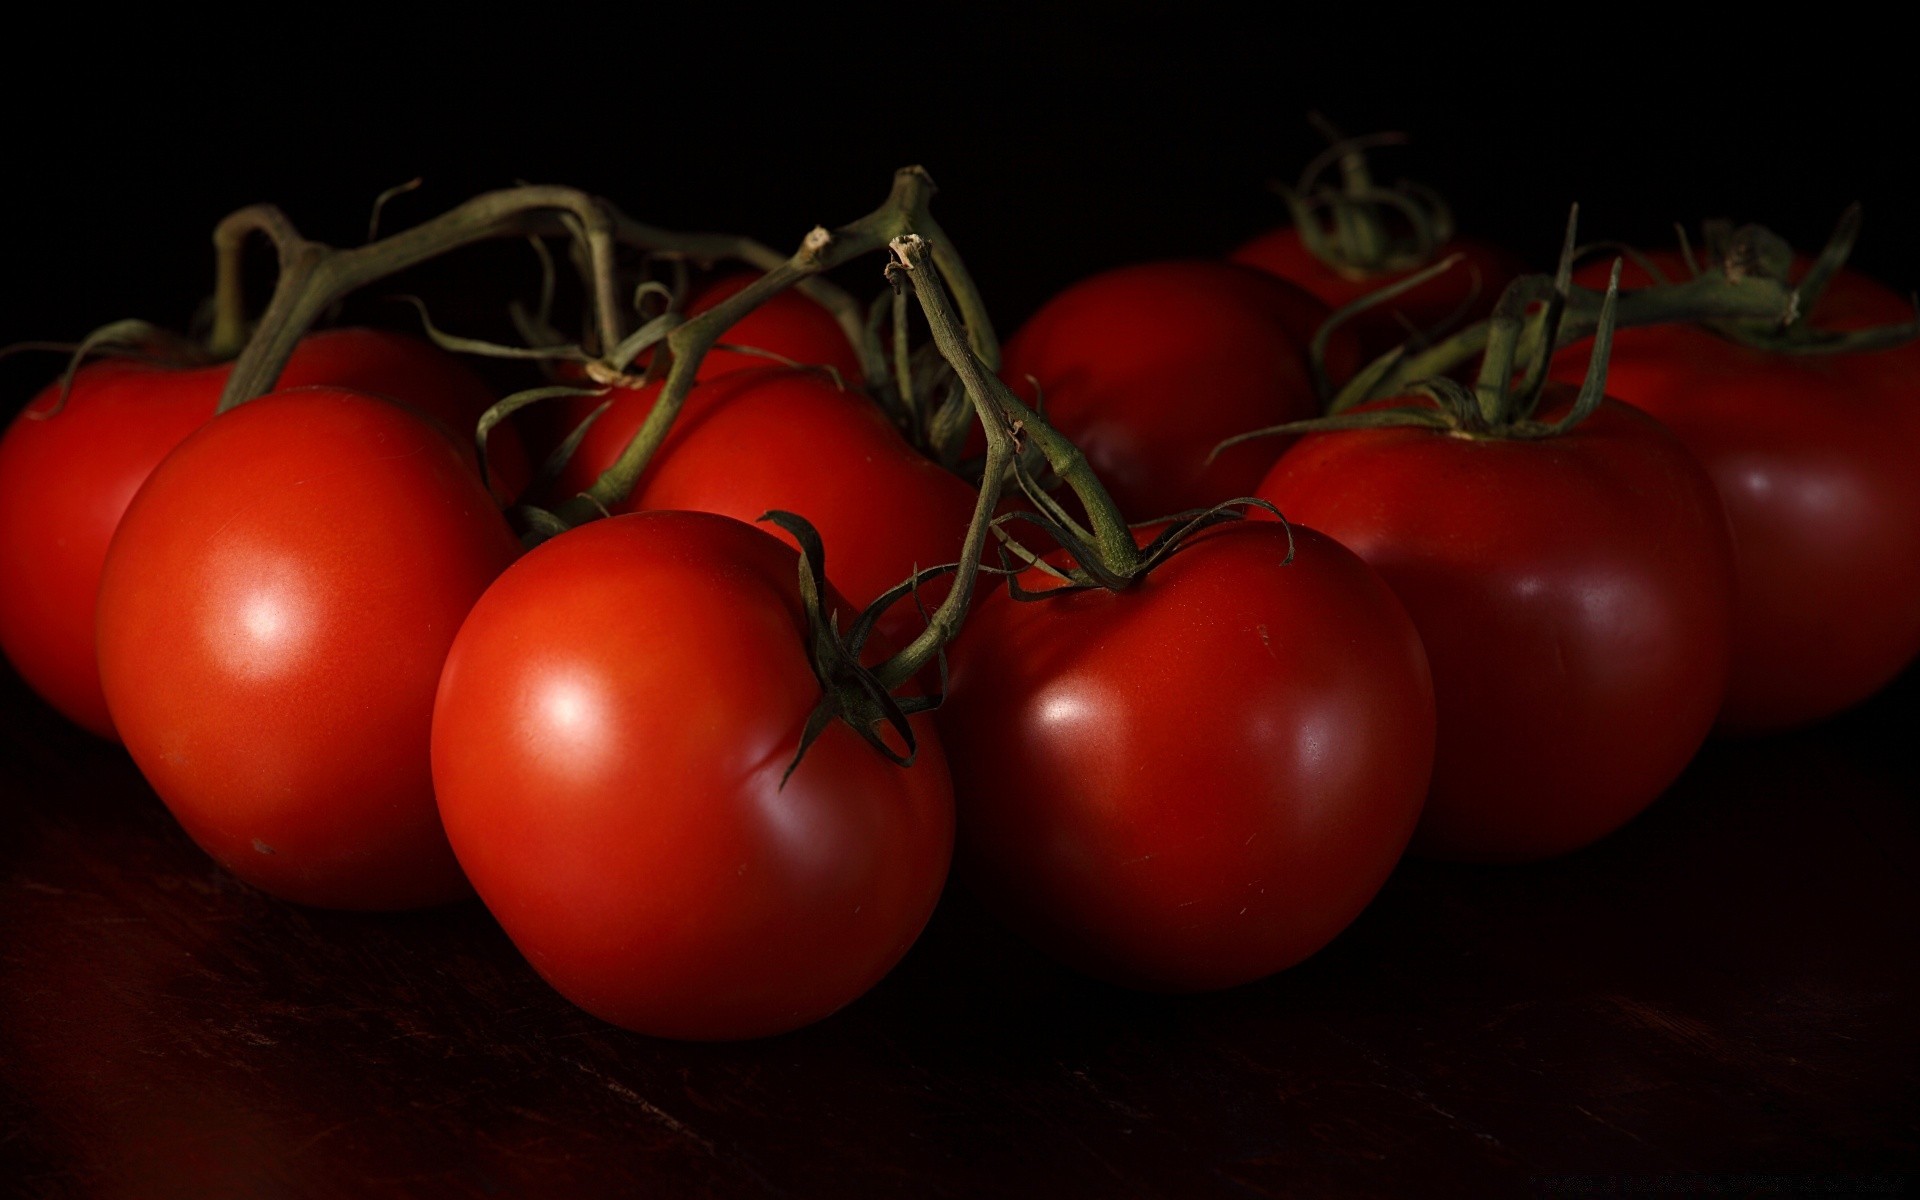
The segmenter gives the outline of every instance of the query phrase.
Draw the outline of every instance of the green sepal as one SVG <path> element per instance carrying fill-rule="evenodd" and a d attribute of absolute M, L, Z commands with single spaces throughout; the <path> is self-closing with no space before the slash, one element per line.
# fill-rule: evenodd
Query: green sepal
<path fill-rule="evenodd" d="M 859 660 L 857 647 L 851 647 L 838 629 L 838 613 L 825 612 L 822 601 L 826 593 L 825 548 L 816 529 L 800 515 L 773 509 L 759 518 L 788 532 L 801 545 L 798 572 L 799 590 L 809 630 L 809 662 L 822 689 L 821 698 L 807 718 L 798 747 L 780 782 L 783 788 L 814 742 L 836 718 L 842 720 L 873 748 L 899 767 L 911 766 L 917 752 L 917 738 L 903 707 Z M 883 723 L 891 728 L 907 748 L 904 755 L 894 750 L 874 729 Z"/>

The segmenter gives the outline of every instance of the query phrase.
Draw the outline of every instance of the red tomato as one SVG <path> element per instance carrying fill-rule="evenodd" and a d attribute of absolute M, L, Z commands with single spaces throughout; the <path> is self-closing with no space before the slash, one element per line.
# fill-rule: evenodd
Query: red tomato
<path fill-rule="evenodd" d="M 953 651 L 952 692 L 938 716 L 954 772 L 963 878 L 1014 928 L 1072 966 L 1121 984 L 1171 992 L 1223 988 L 1265 976 L 1307 958 L 1349 924 L 1383 884 L 1414 830 L 1433 761 L 1433 692 L 1419 641 L 1401 605 L 1366 564 L 1327 537 L 1296 525 L 1297 558 L 1286 566 L 1286 531 L 1272 522 L 1246 522 L 1206 530 L 1127 592 L 1089 591 L 1020 603 L 1001 587 L 982 597 Z M 1047 581 L 1030 571 L 1025 585 L 1039 589 Z"/>
<path fill-rule="evenodd" d="M 1424 429 L 1392 428 L 1309 436 L 1283 455 L 1259 490 L 1286 512 L 1342 541 L 1385 576 L 1417 624 L 1432 667 L 1439 725 L 1434 780 L 1414 849 L 1438 856 L 1489 861 L 1545 858 L 1590 844 L 1640 812 L 1678 775 L 1707 735 L 1725 688 L 1732 570 L 1726 525 L 1710 482 L 1673 436 L 1640 413 L 1609 401 L 1567 435 L 1538 440 L 1477 439 Z M 1571 394 L 1555 391 L 1541 406 L 1550 417 L 1563 412 Z"/>
<path fill-rule="evenodd" d="M 1445 273 L 1355 317 L 1346 327 L 1353 329 L 1366 359 L 1374 359 L 1416 336 L 1430 334 L 1444 325 L 1459 326 L 1487 317 L 1503 289 L 1525 269 L 1514 257 L 1497 247 L 1468 239 L 1455 237 L 1434 254 L 1435 262 L 1458 252 L 1465 260 Z M 1347 273 L 1321 260 L 1306 247 L 1293 227 L 1282 227 L 1258 236 L 1232 252 L 1230 261 L 1261 270 L 1297 285 L 1333 309 L 1341 308 L 1363 296 L 1418 272 L 1411 270 L 1368 275 Z"/>
<path fill-rule="evenodd" d="M 761 349 L 801 365 L 833 367 L 847 386 L 858 388 L 865 385 L 859 358 L 832 313 L 797 290 L 787 289 L 769 298 L 721 336 L 723 344 Z M 687 307 L 687 316 L 697 316 L 748 287 L 759 275 L 736 273 L 719 278 L 696 292 Z M 703 357 L 696 377 L 703 380 L 738 369 L 767 367 L 772 362 L 767 357 L 715 348 Z"/>
<path fill-rule="evenodd" d="M 919 717 L 919 761 L 904 770 L 883 759 L 840 721 L 827 728 L 785 785 L 781 783 L 821 689 L 811 669 L 793 551 L 755 528 L 712 514 L 665 512 L 620 516 L 581 527 L 541 545 L 505 573 L 474 607 L 449 654 L 433 721 L 433 773 L 449 838 L 481 897 L 534 967 L 572 1002 L 617 1025 L 659 1036 L 720 1040 L 773 1034 L 819 1020 L 864 993 L 906 952 L 930 916 L 947 871 L 954 831 L 951 786 L 937 737 Z"/>
<path fill-rule="evenodd" d="M 472 602 L 518 552 L 518 542 L 445 431 L 388 402 L 342 389 L 308 388 L 262 397 L 203 425 L 160 464 L 127 510 L 107 556 L 99 593 L 99 674 L 115 726 L 154 789 L 199 844 L 238 876 L 282 898 L 329 907 L 384 910 L 447 901 L 466 892 L 435 811 L 428 754 L 432 701 L 448 646 Z"/>
<path fill-rule="evenodd" d="M 0 645 L 28 684 L 64 715 L 105 738 L 115 734 L 99 684 L 94 648 L 94 604 L 109 540 L 137 489 L 167 452 L 212 416 L 230 367 L 168 369 L 121 358 L 91 362 L 79 372 L 63 409 L 45 417 L 59 401 L 60 383 L 51 384 L 12 422 L 0 444 L 0 574 L 10 582 L 0 593 Z M 464 433 L 470 459 L 472 426 L 493 399 L 485 384 L 458 360 L 417 339 L 367 329 L 341 329 L 312 334 L 298 345 L 282 377 L 282 387 L 327 383 L 382 394 L 409 403 Z M 495 472 L 517 487 L 527 481 L 524 453 L 510 439 L 489 444 Z"/>
<path fill-rule="evenodd" d="M 1714 479 L 1733 530 L 1737 578 L 1731 677 L 1720 724 L 1734 733 L 1783 729 L 1826 718 L 1874 694 L 1920 652 L 1920 404 L 1920 361 L 1914 348 L 1839 357 L 1780 354 L 1734 344 L 1697 327 L 1672 325 L 1622 330 L 1615 337 L 1607 390 L 1670 427 Z M 1811 315 L 1815 324 L 1844 328 L 1909 320 L 1912 312 L 1896 295 L 1845 272 Z M 1555 365 L 1565 378 L 1585 360 L 1576 346 Z M 1677 253 L 1655 258 L 1674 279 L 1687 276 Z M 1643 286 L 1649 277 L 1631 267 L 1624 282 Z"/>
<path fill-rule="evenodd" d="M 763 366 L 698 383 L 636 489 L 617 510 L 683 509 L 717 513 L 752 523 L 771 508 L 791 511 L 808 519 L 824 538 L 828 576 L 852 604 L 863 607 L 918 569 L 957 561 L 977 497 L 973 489 L 913 450 L 874 405 L 860 394 L 843 391 L 817 372 Z M 616 391 L 613 405 L 589 431 L 555 490 L 563 497 L 585 489 L 615 460 L 650 411 L 660 388 Z M 910 599 L 890 608 L 882 627 L 908 641 L 924 624 Z M 922 588 L 929 607 L 946 594 L 945 579 Z"/>
<path fill-rule="evenodd" d="M 1301 312 L 1321 310 L 1292 286 L 1252 271 L 1222 263 L 1177 261 L 1121 267 L 1083 280 L 1051 299 L 1007 342 L 1002 377 L 1030 403 L 1042 396 L 1048 420 L 1080 447 L 1125 513 L 1140 521 L 1248 495 L 1281 447 L 1270 439 L 1242 444 L 1206 462 L 1220 441 L 1251 430 L 1318 415 L 1307 355 L 1312 329 L 1303 330 Z"/>
<path fill-rule="evenodd" d="M 861 388 L 864 380 L 858 357 L 828 309 L 791 288 L 768 299 L 722 335 L 721 345 L 708 350 L 695 373 L 700 382 L 740 370 L 762 370 L 780 365 L 776 358 L 722 348 L 727 345 L 757 348 L 805 367 L 831 366 L 846 387 Z M 516 418 L 529 443 L 544 452 L 556 447 L 607 398 L 600 396 L 558 397 L 524 409 Z M 745 272 L 724 276 L 696 292 L 687 307 L 688 318 L 703 313 L 746 287 L 758 277 Z M 584 366 L 561 362 L 554 371 L 561 383 L 589 386 Z M 631 369 L 636 375 L 646 369 L 651 351 L 643 353 Z"/>

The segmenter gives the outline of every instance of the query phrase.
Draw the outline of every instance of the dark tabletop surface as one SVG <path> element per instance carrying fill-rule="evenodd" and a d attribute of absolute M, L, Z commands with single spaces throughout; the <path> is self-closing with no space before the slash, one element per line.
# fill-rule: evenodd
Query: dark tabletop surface
<path fill-rule="evenodd" d="M 1049 963 L 953 893 L 901 967 L 866 998 L 815 1028 L 756 1043 L 688 1046 L 626 1034 L 576 1010 L 541 983 L 477 904 L 399 916 L 338 915 L 277 903 L 222 874 L 172 823 L 123 753 L 68 727 L 3 672 L 0 744 L 0 1186 L 28 1196 L 1174 1196 L 1644 1194 L 1912 1194 L 1919 1137 L 1920 759 L 1913 750 L 1920 675 L 1911 671 L 1889 694 L 1847 717 L 1799 735 L 1713 744 L 1656 808 L 1599 847 L 1556 862 L 1512 869 L 1406 863 L 1367 913 L 1326 951 L 1284 975 L 1217 996 L 1139 996 L 1080 979 Z"/>

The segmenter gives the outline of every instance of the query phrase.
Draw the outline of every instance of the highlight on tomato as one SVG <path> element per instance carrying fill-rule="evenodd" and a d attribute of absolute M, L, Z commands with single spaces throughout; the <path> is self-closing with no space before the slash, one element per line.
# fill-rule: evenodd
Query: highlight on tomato
<path fill-rule="evenodd" d="M 97 636 L 100 681 L 113 724 L 147 780 L 194 840 L 229 871 L 275 896 L 328 908 L 397 909 L 455 900 L 469 891 L 438 822 L 428 756 L 433 700 L 446 652 L 471 604 L 520 549 L 462 448 L 445 429 L 390 401 L 343 389 L 314 387 L 278 392 L 239 406 L 194 430 L 161 462 L 129 505 L 107 552 L 99 590 Z"/>
<path fill-rule="evenodd" d="M 1817 277 L 1804 259 L 1792 272 L 1802 294 L 1802 312 L 1793 323 L 1669 324 L 1623 331 L 1616 338 L 1609 392 L 1668 426 L 1712 477 L 1732 526 L 1736 580 L 1731 675 L 1719 727 L 1734 734 L 1782 730 L 1827 718 L 1876 694 L 1920 653 L 1920 394 L 1920 347 L 1886 348 L 1884 342 L 1913 335 L 1913 306 L 1890 290 L 1839 264 L 1858 224 L 1854 212 Z M 1654 253 L 1627 267 L 1625 281 L 1637 287 L 1727 270 L 1728 230 L 1706 243 L 1704 263 L 1675 251 Z M 1561 378 L 1577 368 L 1563 356 L 1555 371 Z M 1597 270 L 1587 266 L 1575 278 L 1591 282 Z M 1736 235 L 1753 241 L 1762 232 L 1748 229 Z"/>
<path fill-rule="evenodd" d="M 0 571 L 11 583 L 0 591 L 0 647 L 29 685 L 65 716 L 102 737 L 116 736 L 100 685 L 94 646 L 95 600 L 110 538 L 137 489 L 169 451 L 214 416 L 231 364 L 180 366 L 117 356 L 87 362 L 70 379 L 52 382 L 13 421 L 0 441 Z M 365 328 L 345 328 L 311 333 L 298 344 L 281 376 L 281 387 L 329 384 L 386 396 L 414 407 L 461 433 L 465 456 L 473 458 L 470 435 L 477 418 L 495 401 L 486 385 L 458 359 L 418 339 Z M 509 436 L 490 449 L 494 475 L 513 486 L 527 482 L 525 455 Z"/>

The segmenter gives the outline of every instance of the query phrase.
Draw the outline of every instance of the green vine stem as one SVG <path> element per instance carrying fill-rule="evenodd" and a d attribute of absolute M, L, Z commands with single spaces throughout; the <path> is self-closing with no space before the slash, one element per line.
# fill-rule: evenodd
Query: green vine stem
<path fill-rule="evenodd" d="M 945 294 L 923 266 L 930 255 L 938 265 L 938 254 L 924 237 L 909 235 L 897 239 L 891 246 L 906 279 L 912 284 L 933 333 L 935 345 L 950 364 L 978 413 L 984 407 L 1014 435 L 1028 438 L 1060 481 L 1074 492 L 1089 518 L 1092 548 L 1109 573 L 1119 579 L 1129 579 L 1139 570 L 1139 552 L 1130 527 L 1079 448 L 1028 406 L 977 357 L 961 339 Z"/>
<path fill-rule="evenodd" d="M 620 307 L 615 293 L 613 216 L 609 204 L 574 188 L 530 186 L 485 193 L 430 221 L 356 248 L 340 249 L 303 237 L 279 209 L 270 205 L 250 206 L 226 217 L 216 228 L 216 309 L 213 344 L 228 349 L 244 327 L 239 248 L 251 235 L 264 234 L 276 245 L 280 271 L 265 313 L 239 353 L 217 411 L 224 412 L 270 389 L 297 342 L 322 312 L 355 289 L 459 247 L 482 240 L 527 233 L 539 215 L 559 211 L 577 223 L 594 279 L 593 309 L 600 346 L 611 347 L 621 342 Z"/>
<path fill-rule="evenodd" d="M 570 499 L 553 513 L 560 526 L 569 527 L 595 519 L 628 497 L 671 427 L 692 388 L 701 359 L 729 327 L 777 292 L 810 280 L 846 262 L 885 247 L 900 235 L 939 229 L 927 209 L 936 189 L 925 169 L 909 167 L 896 172 L 889 196 L 875 211 L 833 231 L 816 226 L 791 257 L 768 266 L 758 279 L 712 308 L 679 324 L 665 339 L 673 361 L 667 378 L 646 419 L 618 457 L 587 491 Z M 957 253 L 935 249 L 931 263 L 956 295 L 966 330 L 964 342 L 974 358 L 997 362 L 998 346 L 982 300 Z M 867 337 L 865 313 L 861 313 L 862 341 L 877 351 L 877 341 Z M 889 371 L 884 360 L 871 379 L 885 380 Z M 737 239 L 727 239 L 736 248 L 743 244 Z"/>
<path fill-rule="evenodd" d="M 860 300 L 831 280 L 817 275 L 797 279 L 791 286 L 829 310 L 857 355 L 868 388 L 885 409 L 910 422 L 914 414 L 913 399 Z M 735 234 L 678 232 L 639 222 L 615 208 L 612 212 L 616 239 L 623 245 L 659 256 L 708 266 L 721 261 L 736 261 L 765 273 L 781 268 L 789 259 L 755 239 Z M 903 199 L 912 206 L 907 226 L 939 238 L 943 249 L 936 265 L 958 296 L 969 341 L 976 353 L 993 368 L 998 366 L 1000 350 L 993 326 L 965 264 L 946 242 L 927 206 L 937 189 L 924 169 L 913 167 L 898 174 L 915 176 L 913 189 Z"/>

